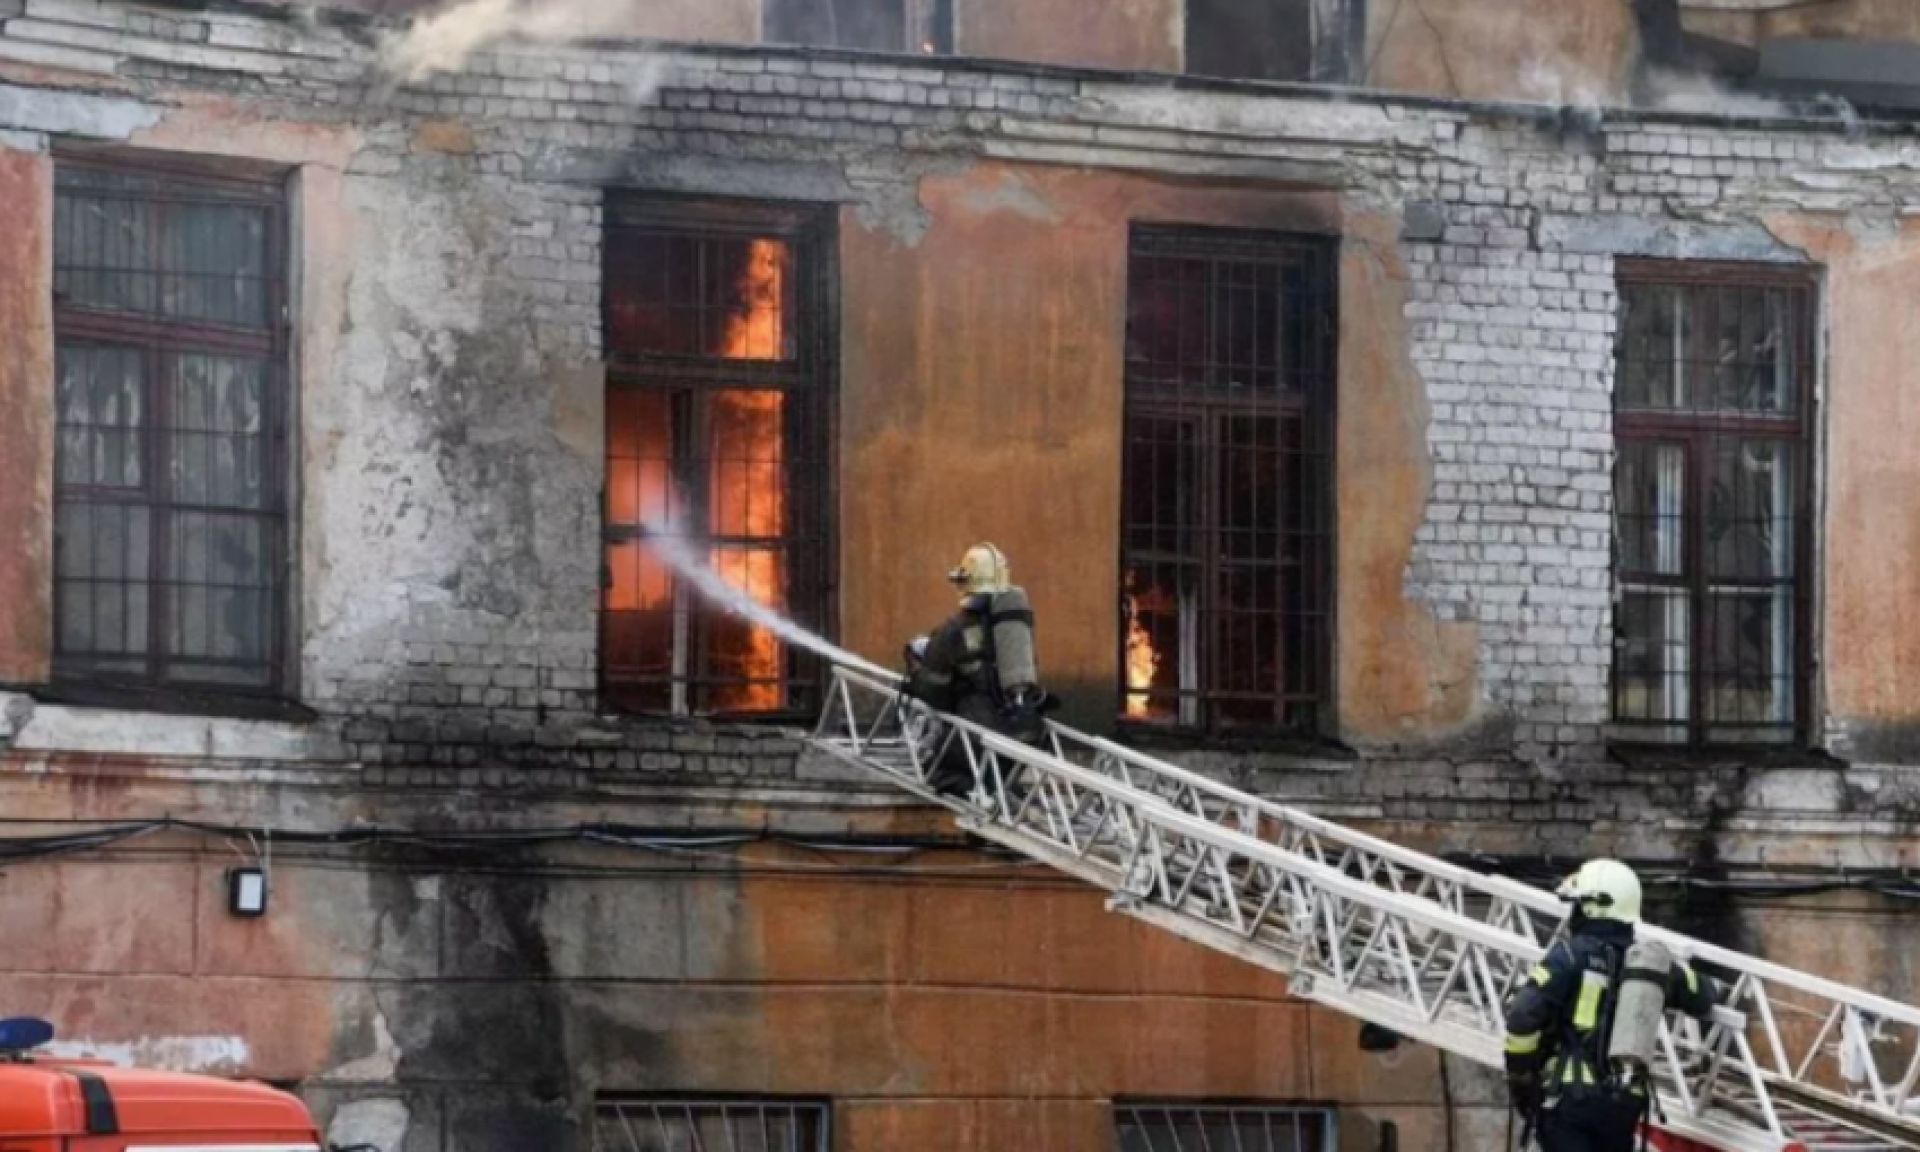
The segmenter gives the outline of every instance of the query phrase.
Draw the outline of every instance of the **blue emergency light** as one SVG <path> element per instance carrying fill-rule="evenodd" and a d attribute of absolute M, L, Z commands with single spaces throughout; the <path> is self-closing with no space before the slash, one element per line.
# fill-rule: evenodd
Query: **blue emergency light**
<path fill-rule="evenodd" d="M 0 1054 L 16 1054 L 23 1053 L 47 1044 L 54 1038 L 55 1030 L 52 1024 L 45 1020 L 29 1017 L 0 1019 Z"/>

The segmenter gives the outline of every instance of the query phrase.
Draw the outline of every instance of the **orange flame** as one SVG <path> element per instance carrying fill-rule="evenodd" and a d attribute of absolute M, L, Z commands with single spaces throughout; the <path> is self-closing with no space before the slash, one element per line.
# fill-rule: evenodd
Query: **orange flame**
<path fill-rule="evenodd" d="M 730 389 L 713 394 L 710 528 L 714 535 L 776 541 L 785 531 L 786 495 L 782 477 L 783 394 L 770 390 Z M 729 318 L 720 355 L 734 360 L 772 360 L 782 356 L 784 299 L 789 250 L 780 240 L 756 239 L 750 243 L 747 266 L 738 284 L 741 303 Z M 772 632 L 758 625 L 745 625 L 737 647 L 714 655 L 724 674 L 754 682 L 716 690 L 713 705 L 720 710 L 771 710 L 782 704 L 782 646 Z M 784 556 L 774 549 L 735 546 L 715 549 L 711 560 L 719 577 L 768 608 L 783 609 Z"/>
<path fill-rule="evenodd" d="M 1153 713 L 1153 702 L 1147 694 L 1151 689 L 1160 664 L 1160 657 L 1153 644 L 1152 636 L 1141 620 L 1141 605 L 1139 596 L 1130 594 L 1127 599 L 1128 631 L 1126 653 L 1126 677 L 1129 690 L 1125 706 L 1126 715 L 1135 718 L 1149 718 Z"/>

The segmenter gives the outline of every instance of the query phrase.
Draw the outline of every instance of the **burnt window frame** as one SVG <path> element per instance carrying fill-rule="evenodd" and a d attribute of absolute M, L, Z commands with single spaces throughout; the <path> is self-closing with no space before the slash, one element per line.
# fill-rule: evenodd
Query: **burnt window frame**
<path fill-rule="evenodd" d="M 1179 1140 L 1176 1124 L 1180 1121 L 1195 1121 L 1202 1134 L 1202 1149 L 1218 1146 L 1204 1135 L 1212 1123 L 1257 1118 L 1263 1131 L 1271 1138 L 1274 1121 L 1285 1121 L 1291 1134 L 1304 1137 L 1317 1135 L 1317 1139 L 1296 1139 L 1292 1147 L 1300 1152 L 1335 1152 L 1339 1145 L 1339 1113 L 1334 1107 L 1322 1105 L 1267 1103 L 1255 1101 L 1183 1101 L 1119 1099 L 1111 1106 L 1115 1152 L 1159 1152 L 1194 1147 Z M 1232 1148 L 1246 1152 L 1265 1152 L 1254 1145 L 1243 1143 L 1237 1130 Z M 1155 1140 L 1156 1125 L 1170 1130 L 1171 1143 L 1162 1143 Z M 1130 1144 L 1128 1140 L 1130 1124 L 1136 1131 L 1145 1130 Z M 1302 1132 L 1304 1126 L 1318 1126 L 1318 1133 Z M 1270 1142 L 1268 1147 L 1284 1147 Z"/>
<path fill-rule="evenodd" d="M 1336 539 L 1336 402 L 1338 370 L 1339 239 L 1323 235 L 1198 225 L 1136 222 L 1130 228 L 1126 282 L 1126 345 L 1123 349 L 1122 475 L 1119 514 L 1116 728 L 1128 737 L 1218 743 L 1299 742 L 1314 748 L 1326 744 L 1336 716 L 1334 669 L 1337 638 Z M 1277 535 L 1297 537 L 1304 552 L 1297 570 L 1309 587 L 1299 615 L 1319 620 L 1300 633 L 1311 650 L 1297 667 L 1309 690 L 1288 687 L 1285 654 L 1277 659 L 1282 681 L 1273 692 L 1242 697 L 1272 701 L 1281 716 L 1271 723 L 1221 722 L 1218 703 L 1229 694 L 1215 659 L 1217 582 L 1225 554 L 1217 509 L 1223 438 L 1217 427 L 1235 417 L 1278 416 L 1283 421 L 1290 414 L 1298 417 L 1305 468 L 1300 474 L 1315 490 L 1282 497 L 1296 516 L 1276 529 Z M 1262 262 L 1301 261 L 1307 282 L 1299 319 L 1308 326 L 1294 337 L 1303 361 L 1297 386 L 1262 397 L 1225 399 L 1203 383 L 1197 401 L 1181 397 L 1145 380 L 1136 370 L 1133 284 L 1136 259 L 1156 258 Z M 1175 690 L 1172 721 L 1130 716 L 1129 701 L 1142 695 L 1129 684 L 1130 629 L 1136 617 L 1131 571 L 1151 564 L 1199 564 L 1195 617 L 1201 620 L 1196 688 Z M 1130 494 L 1136 483 L 1136 419 L 1176 423 L 1197 418 L 1207 425 L 1196 446 L 1196 517 L 1182 519 L 1174 532 L 1194 538 L 1189 548 L 1135 550 Z M 1290 722 L 1283 716 L 1289 701 L 1304 708 L 1305 718 Z M 1194 699 L 1198 717 L 1182 716 L 1182 700 Z M 1287 616 L 1285 592 L 1279 593 L 1276 614 Z M 1215 319 L 1209 312 L 1209 341 Z M 1144 531 L 1160 530 L 1157 520 Z"/>
<path fill-rule="evenodd" d="M 832 1101 L 815 1097 L 762 1096 L 739 1094 L 651 1094 L 607 1093 L 595 1098 L 592 1114 L 593 1121 L 589 1138 L 590 1152 L 601 1152 L 600 1128 L 611 1114 L 624 1125 L 632 1123 L 627 1111 L 647 1113 L 639 1122 L 644 1126 L 649 1119 L 663 1129 L 666 1117 L 691 1119 L 716 1117 L 728 1125 L 731 1136 L 739 1131 L 731 1126 L 736 1122 L 746 1125 L 749 1134 L 758 1129 L 761 1140 L 729 1143 L 728 1147 L 771 1147 L 765 1122 L 768 1113 L 783 1113 L 794 1120 L 797 1129 L 802 1123 L 811 1127 L 808 1132 L 796 1132 L 795 1152 L 831 1152 L 834 1136 Z M 604 1152 L 626 1152 L 634 1143 L 629 1139 Z"/>
<path fill-rule="evenodd" d="M 776 29 L 775 7 L 779 0 L 766 0 L 761 11 L 761 38 L 764 43 L 828 49 L 839 52 L 947 56 L 955 54 L 957 0 L 865 0 L 874 3 L 881 3 L 898 10 L 901 29 L 899 42 L 891 46 L 846 44 L 831 40 L 786 37 L 784 29 Z M 917 39 L 913 34 L 917 25 L 921 34 Z M 823 0 L 829 4 L 848 0 Z"/>
<path fill-rule="evenodd" d="M 156 182 L 159 191 L 116 195 L 142 205 L 150 244 L 160 251 L 170 236 L 161 226 L 170 206 L 207 203 L 238 206 L 263 212 L 261 327 L 78 303 L 57 288 L 62 270 L 56 251 L 50 284 L 56 370 L 63 349 L 86 346 L 130 348 L 142 363 L 142 424 L 136 433 L 143 464 L 138 487 L 63 482 L 64 439 L 54 380 L 53 597 L 49 698 L 169 712 L 309 718 L 292 702 L 298 693 L 296 600 L 298 399 L 291 326 L 293 256 L 291 172 L 279 166 L 61 142 L 53 151 L 55 229 L 63 225 L 61 174 L 78 171 Z M 167 573 L 171 520 L 199 509 L 215 515 L 242 515 L 262 526 L 261 571 L 269 581 L 263 615 L 267 630 L 263 660 L 193 658 L 172 654 L 166 641 L 175 612 Z M 88 665 L 116 659 L 114 654 L 65 651 L 61 629 L 69 582 L 61 577 L 61 509 L 73 503 L 148 510 L 148 604 L 146 669 L 137 674 Z M 261 503 L 257 509 L 183 502 L 164 463 L 176 435 L 194 434 L 196 429 L 171 426 L 173 382 L 163 368 L 195 353 L 258 359 L 261 363 Z M 262 675 L 256 684 L 178 675 L 182 663 L 252 668 Z M 127 275 L 194 276 L 156 261 L 150 269 L 123 269 Z M 78 195 L 115 198 L 116 194 L 89 189 Z M 115 269 L 80 266 L 79 271 L 97 274 Z"/>
<path fill-rule="evenodd" d="M 608 413 L 603 459 L 611 472 L 613 424 L 611 404 L 616 389 L 652 390 L 697 396 L 728 389 L 777 389 L 783 393 L 783 463 L 790 467 L 784 500 L 789 558 L 787 616 L 829 639 L 837 635 L 837 427 L 839 302 L 837 260 L 838 217 L 833 205 L 623 191 L 608 193 L 603 206 L 606 233 L 602 259 L 602 308 Z M 615 273 L 612 262 L 617 232 L 652 231 L 689 239 L 779 239 L 791 245 L 799 299 L 791 310 L 797 331 L 793 361 L 732 359 L 708 355 L 622 355 L 614 345 Z M 601 494 L 601 592 L 597 604 L 596 687 L 602 708 L 630 715 L 680 719 L 696 717 L 746 723 L 786 724 L 816 716 L 826 681 L 826 665 L 817 655 L 783 641 L 785 703 L 778 709 L 715 711 L 678 707 L 677 693 L 664 710 L 622 704 L 619 692 L 645 684 L 672 683 L 680 677 L 619 681 L 610 676 L 608 596 L 614 587 L 607 546 L 642 539 L 642 531 L 613 521 L 610 474 Z M 705 662 L 705 636 L 691 639 L 690 665 Z M 704 673 L 690 671 L 684 690 L 692 698 Z M 696 467 L 708 461 L 702 449 L 676 467 Z"/>
<path fill-rule="evenodd" d="M 1816 648 L 1818 525 L 1816 510 L 1821 465 L 1819 371 L 1822 281 L 1816 268 L 1709 261 L 1621 259 L 1614 268 L 1620 316 L 1615 335 L 1612 425 L 1615 449 L 1611 481 L 1612 619 L 1607 711 L 1607 739 L 1621 748 L 1681 752 L 1711 752 L 1732 749 L 1778 752 L 1806 751 L 1814 739 L 1818 655 Z M 1627 293 L 1636 288 L 1658 289 L 1786 291 L 1796 302 L 1791 333 L 1793 412 L 1788 415 L 1697 407 L 1686 409 L 1622 408 L 1627 335 Z M 1796 452 L 1790 520 L 1794 539 L 1788 553 L 1794 571 L 1790 581 L 1715 577 L 1710 568 L 1713 463 L 1717 443 L 1742 437 L 1792 443 Z M 1790 583 L 1793 718 L 1791 724 L 1731 723 L 1708 718 L 1709 681 L 1727 676 L 1701 657 L 1714 651 L 1713 614 L 1705 609 L 1716 587 L 1776 587 Z M 1624 609 L 1628 586 L 1683 590 L 1688 606 L 1687 717 L 1683 722 L 1621 716 L 1624 664 L 1630 646 Z M 1632 443 L 1679 446 L 1682 451 L 1680 574 L 1625 568 L 1620 491 L 1623 446 Z M 1659 730 L 1684 729 L 1684 739 L 1661 738 Z M 1777 733 L 1775 740 L 1754 738 L 1767 729 Z"/>

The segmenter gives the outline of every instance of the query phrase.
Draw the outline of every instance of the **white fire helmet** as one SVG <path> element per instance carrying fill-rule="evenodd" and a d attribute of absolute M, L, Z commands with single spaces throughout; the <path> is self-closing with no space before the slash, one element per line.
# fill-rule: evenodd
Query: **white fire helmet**
<path fill-rule="evenodd" d="M 963 596 L 1005 591 L 1010 585 L 1010 568 L 1006 557 L 993 544 L 982 542 L 968 549 L 957 566 L 948 573 L 948 580 L 961 589 Z"/>
<path fill-rule="evenodd" d="M 1610 859 L 1597 859 L 1586 862 L 1573 876 L 1567 878 L 1555 892 L 1560 898 L 1576 903 L 1589 918 L 1614 920 L 1629 923 L 1640 921 L 1642 905 L 1642 886 L 1635 872 L 1626 864 Z"/>

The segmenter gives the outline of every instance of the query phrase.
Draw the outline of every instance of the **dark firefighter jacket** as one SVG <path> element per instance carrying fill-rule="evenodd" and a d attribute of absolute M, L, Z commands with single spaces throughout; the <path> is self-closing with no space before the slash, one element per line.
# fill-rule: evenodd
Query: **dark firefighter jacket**
<path fill-rule="evenodd" d="M 1605 1067 L 1606 1025 L 1610 1022 L 1624 956 L 1634 942 L 1633 926 L 1619 921 L 1591 920 L 1582 923 L 1567 939 L 1555 944 L 1509 1003 L 1506 1015 L 1506 1065 L 1509 1076 L 1541 1075 L 1546 1093 L 1556 1095 L 1573 1086 L 1596 1086 Z M 1716 1002 L 1713 983 L 1676 959 L 1670 974 L 1666 997 L 1666 1007 L 1703 1019 Z"/>
<path fill-rule="evenodd" d="M 959 611 L 931 634 L 921 665 L 911 673 L 906 692 L 942 711 L 950 711 L 1025 740 L 1036 740 L 1041 732 L 1040 715 L 1045 703 L 1027 696 L 1038 689 L 1033 637 L 1034 615 L 1023 589 L 1012 587 L 997 593 L 981 593 L 966 598 Z"/>

